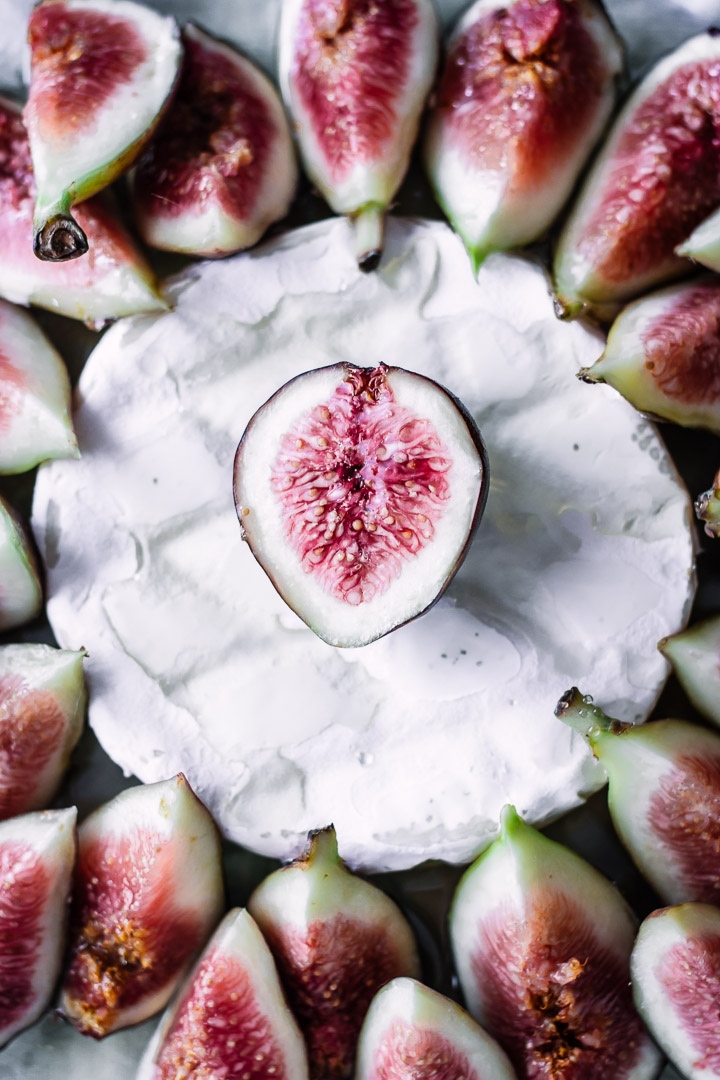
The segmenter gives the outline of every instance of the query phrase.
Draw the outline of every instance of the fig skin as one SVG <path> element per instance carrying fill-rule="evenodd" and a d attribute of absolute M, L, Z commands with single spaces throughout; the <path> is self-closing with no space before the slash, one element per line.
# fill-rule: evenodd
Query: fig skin
<path fill-rule="evenodd" d="M 502 1048 L 455 1002 L 410 978 L 396 978 L 377 993 L 366 1016 L 359 1042 L 355 1080 L 456 1080 L 460 1076 L 467 1080 L 517 1080 L 515 1072 Z"/>
<path fill-rule="evenodd" d="M 37 261 L 32 252 L 32 224 L 35 187 L 28 140 L 18 105 L 0 97 L 0 225 L 4 241 L 3 258 L 0 262 L 0 296 L 16 304 L 33 304 L 82 321 L 96 329 L 109 320 L 132 314 L 163 311 L 167 307 L 157 292 L 152 272 L 110 209 L 108 201 L 101 195 L 75 207 L 75 216 L 90 239 L 91 251 L 87 258 L 61 265 Z"/>
<path fill-rule="evenodd" d="M 484 511 L 488 490 L 488 461 L 482 437 L 471 415 L 449 391 L 424 376 L 395 367 L 363 368 L 343 363 L 303 373 L 281 387 L 252 417 L 237 449 L 234 470 L 234 498 L 243 537 L 284 601 L 326 643 L 340 647 L 361 647 L 425 613 L 442 595 L 462 563 Z"/>
<path fill-rule="evenodd" d="M 311 834 L 304 855 L 269 876 L 254 891 L 247 907 L 263 934 L 275 958 L 283 987 L 306 1040 L 312 1080 L 349 1077 L 352 1073 L 358 1036 L 373 995 L 386 983 L 397 976 L 420 976 L 420 964 L 413 932 L 395 903 L 377 888 L 348 871 L 339 856 L 335 829 L 331 826 Z"/>
<path fill-rule="evenodd" d="M 222 913 L 224 899 L 219 838 L 213 820 L 182 774 L 167 781 L 130 788 L 86 818 L 78 831 L 78 857 L 70 922 L 68 966 L 64 976 L 59 1007 L 61 1014 L 82 1033 L 98 1039 L 110 1033 L 141 1022 L 164 1007 Z"/>
<path fill-rule="evenodd" d="M 713 275 L 705 275 L 695 280 L 659 290 L 627 306 L 613 323 L 604 352 L 595 364 L 578 374 L 585 382 L 609 384 L 637 409 L 652 416 L 687 427 L 706 428 L 720 435 L 720 279 Z"/>
<path fill-rule="evenodd" d="M 0 631 L 11 629 L 23 625 L 39 615 L 42 609 L 43 598 L 37 561 L 26 532 L 17 514 L 4 499 L 0 498 Z"/>
<path fill-rule="evenodd" d="M 695 503 L 695 509 L 698 519 L 705 523 L 705 533 L 709 536 L 715 538 L 720 537 L 720 469 L 715 477 L 713 486 L 698 497 Z"/>
<path fill-rule="evenodd" d="M 278 94 L 270 80 L 244 56 L 190 24 L 182 31 L 185 56 L 179 88 L 163 122 L 135 169 L 132 182 L 135 213 L 141 236 L 152 247 L 189 254 L 216 257 L 243 250 L 257 243 L 270 225 L 286 216 L 297 188 L 298 174 L 289 126 Z"/>
<path fill-rule="evenodd" d="M 76 807 L 63 810 L 46 811 L 17 817 L 0 823 L 0 1049 L 15 1035 L 36 1021 L 49 1004 L 61 966 L 67 918 L 67 905 L 75 856 L 75 835 Z"/>
<path fill-rule="evenodd" d="M 718 1027 L 718 1002 L 720 998 L 720 912 L 715 906 L 696 903 L 688 903 L 654 912 L 642 923 L 632 955 L 631 964 L 634 998 L 638 1009 L 659 1044 L 678 1071 L 689 1080 L 720 1080 L 720 1031 Z"/>
<path fill-rule="evenodd" d="M 674 672 L 693 705 L 704 716 L 720 727 L 720 615 L 702 621 L 679 633 L 662 639 L 658 645 L 660 651 L 672 665 Z"/>
<path fill-rule="evenodd" d="M 450 936 L 459 980 L 469 1012 L 504 1047 L 520 1078 L 558 1080 L 651 1080 L 659 1071 L 661 1060 L 633 1006 L 629 983 L 629 960 L 636 929 L 636 919 L 618 891 L 600 873 L 573 852 L 553 842 L 522 821 L 512 806 L 502 810 L 500 836 L 463 875 L 454 897 L 450 915 Z"/>
<path fill-rule="evenodd" d="M 82 732 L 86 703 L 86 695 L 82 670 L 85 652 L 58 649 L 40 644 L 16 644 L 0 647 L 0 820 L 46 807 L 53 797 L 66 770 L 70 755 Z"/>
<path fill-rule="evenodd" d="M 558 312 L 569 318 L 586 312 L 604 318 L 617 312 L 617 306 L 661 284 L 685 276 L 693 269 L 690 261 L 676 255 L 675 250 L 720 204 L 720 180 L 717 169 L 715 144 L 720 116 L 720 71 L 716 70 L 720 52 L 720 40 L 710 32 L 694 37 L 657 64 L 633 92 L 620 113 L 582 187 L 560 237 L 554 257 L 554 278 Z"/>
<path fill-rule="evenodd" d="M 608 804 L 617 834 L 641 872 L 665 902 L 673 904 L 689 901 L 720 903 L 720 735 L 685 721 L 665 719 L 633 727 L 610 718 L 574 687 L 561 698 L 555 713 L 562 721 L 582 733 L 608 775 Z"/>
<path fill-rule="evenodd" d="M 384 216 L 406 174 L 425 102 L 434 80 L 438 53 L 438 22 L 430 0 L 384 0 L 380 5 L 367 0 L 283 0 L 279 50 L 280 81 L 285 102 L 294 125 L 305 170 L 334 212 L 349 216 L 353 226 L 355 251 L 360 269 L 366 272 L 376 269 L 382 256 Z"/>
<path fill-rule="evenodd" d="M 88 236 L 70 212 L 72 206 L 94 196 L 130 167 L 149 140 L 176 85 L 182 53 L 176 22 L 130 0 L 43 0 L 33 10 L 27 27 L 30 50 L 30 87 L 24 117 L 28 131 L 37 189 L 33 222 L 35 255 L 42 260 L 61 262 L 77 258 L 88 251 Z"/>
<path fill-rule="evenodd" d="M 235 908 L 221 922 L 194 969 L 161 1022 L 140 1065 L 136 1080 L 176 1080 L 180 1077 L 233 1077 L 252 1076 L 254 1080 L 271 1080 L 279 1076 L 286 1080 L 308 1080 L 307 1058 L 301 1034 L 285 1001 L 271 954 L 257 926 L 246 910 Z"/>
<path fill-rule="evenodd" d="M 592 0 L 520 0 L 504 5 L 494 0 L 479 0 L 463 16 L 450 37 L 445 67 L 433 99 L 424 142 L 424 165 L 439 202 L 469 251 L 475 274 L 488 254 L 525 245 L 544 237 L 568 198 L 586 161 L 603 132 L 612 111 L 624 65 L 623 47 L 602 6 Z"/>

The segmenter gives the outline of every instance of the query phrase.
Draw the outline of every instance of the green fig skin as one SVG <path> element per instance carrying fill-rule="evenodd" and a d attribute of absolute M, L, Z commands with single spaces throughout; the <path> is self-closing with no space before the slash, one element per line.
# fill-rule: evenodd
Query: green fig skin
<path fill-rule="evenodd" d="M 716 272 L 720 272 L 720 210 L 718 210 L 698 226 L 686 241 L 676 248 L 676 254 L 692 260 Z"/>
<path fill-rule="evenodd" d="M 704 522 L 706 535 L 715 538 L 720 537 L 720 469 L 716 475 L 712 488 L 698 496 L 695 505 L 695 509 L 698 519 Z"/>
<path fill-rule="evenodd" d="M 670 662 L 677 677 L 695 708 L 705 717 L 720 727 L 720 616 L 704 620 L 679 633 L 663 639 L 658 644 L 659 650 Z"/>
<path fill-rule="evenodd" d="M 38 565 L 28 537 L 16 513 L 4 499 L 0 498 L 0 630 L 7 630 L 23 625 L 39 615 L 42 609 L 43 597 Z"/>

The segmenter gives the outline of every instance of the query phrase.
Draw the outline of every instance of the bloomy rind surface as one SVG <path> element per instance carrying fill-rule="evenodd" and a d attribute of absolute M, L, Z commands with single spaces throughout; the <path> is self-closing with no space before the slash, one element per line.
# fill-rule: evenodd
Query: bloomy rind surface
<path fill-rule="evenodd" d="M 631 965 L 634 997 L 637 1007 L 658 1043 L 681 1074 L 689 1080 L 718 1080 L 720 1076 L 720 1038 L 717 1003 L 720 998 L 720 911 L 714 906 L 696 903 L 688 903 L 654 912 L 642 924 L 633 950 Z"/>
<path fill-rule="evenodd" d="M 657 647 L 670 662 L 676 675 L 693 704 L 701 714 L 720 727 L 720 615 L 692 625 L 687 630 L 663 639 Z"/>
<path fill-rule="evenodd" d="M 37 616 L 42 609 L 43 597 L 37 562 L 28 536 L 16 513 L 4 499 L 0 498 L 0 630 L 7 630 L 24 624 Z"/>
<path fill-rule="evenodd" d="M 241 1076 L 246 1072 L 259 1080 L 308 1080 L 307 1058 L 302 1037 L 284 999 L 271 954 L 251 916 L 244 910 L 235 908 L 225 916 L 191 974 L 161 1022 L 140 1065 L 136 1080 L 172 1080 L 205 1068 L 214 1076 Z"/>
<path fill-rule="evenodd" d="M 705 523 L 705 531 L 707 535 L 715 538 L 720 537 L 720 471 L 717 472 L 713 486 L 698 497 L 695 503 L 695 510 L 698 518 Z"/>

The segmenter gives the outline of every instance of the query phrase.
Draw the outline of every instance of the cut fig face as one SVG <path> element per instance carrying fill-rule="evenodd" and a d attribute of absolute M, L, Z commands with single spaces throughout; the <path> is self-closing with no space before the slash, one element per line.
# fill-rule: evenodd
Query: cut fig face
<path fill-rule="evenodd" d="M 642 923 L 632 955 L 631 965 L 634 997 L 637 1007 L 657 1041 L 680 1073 L 689 1080 L 720 1080 L 720 1034 L 718 1030 L 718 1003 L 720 999 L 720 911 L 714 906 L 696 903 L 688 903 L 654 912 Z"/>
<path fill-rule="evenodd" d="M 86 699 L 82 668 L 85 652 L 56 649 L 42 644 L 18 644 L 0 647 L 0 820 L 48 806 L 66 769 L 70 754 L 81 734 L 84 718 Z"/>
<path fill-rule="evenodd" d="M 630 97 L 614 125 L 604 147 L 591 170 L 561 236 L 555 258 L 554 273 L 558 305 L 567 316 L 589 310 L 603 315 L 608 305 L 622 303 L 663 282 L 678 278 L 691 270 L 691 263 L 675 255 L 675 250 L 720 204 L 720 174 L 717 167 L 717 142 L 720 113 L 720 38 L 709 32 L 691 39 L 655 66 Z"/>
<path fill-rule="evenodd" d="M 69 944 L 69 965 L 63 981 L 59 1010 L 81 1032 L 99 1039 L 113 1031 L 141 1022 L 163 1008 L 219 918 L 224 903 L 219 839 L 212 819 L 181 774 L 167 781 L 128 789 L 86 819 L 78 833 L 78 861 L 72 901 Z"/>
<path fill-rule="evenodd" d="M 279 58 L 281 83 L 285 100 L 295 125 L 305 169 L 333 210 L 350 216 L 354 224 L 356 253 L 361 270 L 375 270 L 383 249 L 383 216 L 405 176 L 424 105 L 435 75 L 438 48 L 436 19 L 431 0 L 388 0 L 380 5 L 372 0 L 283 0 Z"/>
<path fill-rule="evenodd" d="M 698 518 L 705 523 L 705 533 L 711 537 L 720 537 L 720 471 L 719 469 L 712 487 L 698 497 L 695 503 L 695 510 Z"/>
<path fill-rule="evenodd" d="M 0 823 L 0 1048 L 16 1034 L 37 1020 L 50 1001 L 59 972 L 64 948 L 68 898 L 75 855 L 75 826 L 76 812 L 74 808 L 25 815 Z"/>
<path fill-rule="evenodd" d="M 500 836 L 462 877 L 451 909 L 450 932 L 457 971 L 469 1012 L 495 1037 L 508 1054 L 520 1078 L 566 1080 L 650 1080 L 658 1074 L 661 1059 L 633 1006 L 629 981 L 629 960 L 635 934 L 635 919 L 618 891 L 597 871 L 573 852 L 547 839 L 520 819 L 512 807 L 504 808 Z"/>
<path fill-rule="evenodd" d="M 613 823 L 620 838 L 640 870 L 667 904 L 687 901 L 720 902 L 720 735 L 681 720 L 662 720 L 635 727 L 612 720 L 574 688 L 561 698 L 556 715 L 583 734 L 608 775 L 608 801 Z"/>
<path fill-rule="evenodd" d="M 70 383 L 62 359 L 28 314 L 0 300 L 0 473 L 16 473 L 25 471 L 46 460 L 64 457 L 78 457 L 79 453 L 70 415 Z"/>
<path fill-rule="evenodd" d="M 546 233 L 569 196 L 585 162 L 602 133 L 613 107 L 623 64 L 622 45 L 600 4 L 592 0 L 520 0 L 504 5 L 494 0 L 479 0 L 464 15 L 450 38 L 446 63 L 436 94 L 426 134 L 424 153 L 426 168 L 439 200 L 468 249 L 476 270 L 487 254 L 530 243 Z"/>
<path fill-rule="evenodd" d="M 393 901 L 377 888 L 350 873 L 339 858 L 335 830 L 330 827 L 310 835 L 309 847 L 302 857 L 272 874 L 254 891 L 248 907 L 266 939 L 275 958 L 286 995 L 307 1042 L 311 1080 L 351 1077 L 359 1032 L 373 996 L 384 984 L 399 976 L 420 976 L 420 967 L 413 931 Z"/>
<path fill-rule="evenodd" d="M 176 1080 L 180 1077 L 251 1077 L 255 1080 L 308 1080 L 306 1053 L 302 1037 L 284 999 L 271 953 L 255 923 L 246 910 L 234 909 L 227 914 L 213 936 L 195 969 L 162 1022 L 140 1066 L 136 1080 Z"/>
<path fill-rule="evenodd" d="M 193 255 L 220 256 L 255 245 L 270 224 L 286 216 L 295 192 L 298 175 L 290 132 L 281 101 L 272 83 L 255 65 L 233 49 L 190 25 L 183 30 L 184 60 L 180 85 L 161 127 L 135 169 L 133 184 L 134 207 L 141 235 L 150 246 Z"/>
<path fill-rule="evenodd" d="M 75 216 L 89 238 L 91 250 L 85 259 L 61 265 L 40 262 L 32 253 L 32 224 L 35 187 L 28 140 L 18 106 L 0 97 L 0 225 L 3 237 L 3 257 L 0 263 L 0 295 L 16 304 L 35 304 L 96 326 L 125 315 L 164 310 L 166 306 L 156 291 L 152 272 L 101 196 L 76 207 Z"/>
<path fill-rule="evenodd" d="M 658 646 L 661 652 L 670 662 L 677 677 L 694 706 L 704 716 L 720 727 L 720 617 L 714 617 L 700 622 L 681 632 L 661 640 Z"/>
<path fill-rule="evenodd" d="M 393 367 L 364 368 L 342 363 L 303 374 L 282 387 L 250 420 L 235 457 L 234 497 L 244 539 L 284 600 L 318 636 L 333 646 L 363 646 L 424 612 L 438 599 L 461 564 L 484 509 L 488 487 L 487 458 L 480 433 L 467 411 L 450 393 L 426 377 Z"/>
<path fill-rule="evenodd" d="M 36 617 L 42 609 L 42 590 L 36 558 L 24 528 L 15 512 L 4 499 L 0 498 L 0 630 L 6 630 L 22 625 Z"/>
<path fill-rule="evenodd" d="M 387 985 L 374 997 L 360 1036 L 355 1080 L 459 1080 L 516 1080 L 516 1074 L 501 1047 L 453 1001 L 409 978 L 397 978 Z"/>
<path fill-rule="evenodd" d="M 612 326 L 604 353 L 593 366 L 579 373 L 585 381 L 606 383 L 612 386 L 639 410 L 687 427 L 705 427 L 720 435 L 720 278 L 708 275 L 692 282 L 668 287 L 632 303 L 621 313 Z"/>
<path fill-rule="evenodd" d="M 151 136 L 174 87 L 182 54 L 176 22 L 130 0 L 44 0 L 33 9 L 28 26 L 31 72 L 29 96 L 24 115 L 29 136 L 37 188 L 34 217 L 34 251 L 39 258 L 52 261 L 72 260 L 88 251 L 89 241 L 81 222 L 70 215 L 70 208 L 106 187 L 132 163 Z"/>

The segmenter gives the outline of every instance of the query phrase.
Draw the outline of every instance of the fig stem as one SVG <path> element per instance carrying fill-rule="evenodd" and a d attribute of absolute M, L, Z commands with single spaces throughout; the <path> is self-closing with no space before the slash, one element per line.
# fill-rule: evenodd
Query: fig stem
<path fill-rule="evenodd" d="M 357 261 L 360 270 L 367 273 L 377 269 L 382 255 L 384 239 L 384 224 L 385 212 L 383 207 L 375 203 L 369 203 L 352 216 L 355 240 L 355 249 Z"/>
<path fill-rule="evenodd" d="M 326 863 L 339 863 L 339 853 L 336 833 L 333 824 L 324 828 L 312 831 L 308 835 L 308 843 L 304 854 L 300 860 L 307 866 L 317 862 Z"/>
<path fill-rule="evenodd" d="M 502 809 L 500 816 L 500 834 L 502 839 L 507 839 L 515 835 L 524 828 L 525 823 L 517 811 L 514 805 L 510 804 L 506 804 Z"/>
<path fill-rule="evenodd" d="M 84 255 L 88 250 L 87 237 L 68 210 L 50 214 L 39 222 L 36 221 L 33 247 L 35 255 L 43 261 L 60 262 L 68 261 Z"/>
<path fill-rule="evenodd" d="M 601 731 L 618 734 L 632 726 L 609 717 L 598 707 L 594 705 L 590 696 L 582 695 L 577 687 L 573 687 L 560 698 L 555 710 L 555 716 L 585 737 L 592 744 L 592 732 Z"/>

